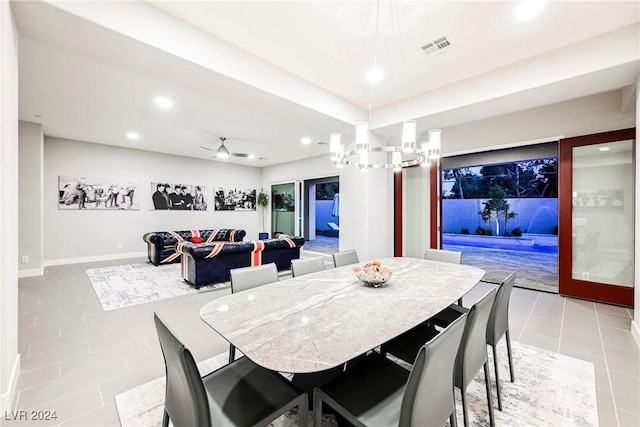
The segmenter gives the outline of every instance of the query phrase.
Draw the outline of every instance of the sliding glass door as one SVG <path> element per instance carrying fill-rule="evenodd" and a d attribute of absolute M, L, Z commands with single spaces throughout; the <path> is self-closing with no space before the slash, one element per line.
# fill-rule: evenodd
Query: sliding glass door
<path fill-rule="evenodd" d="M 271 216 L 271 222 L 272 238 L 279 234 L 296 235 L 296 187 L 294 182 L 271 185 L 271 199 L 272 203 Z"/>
<path fill-rule="evenodd" d="M 561 195 L 561 248 L 560 293 L 583 298 L 628 306 L 632 306 L 634 279 L 634 223 L 635 201 L 634 128 L 583 137 L 572 138 L 561 141 L 561 177 L 563 188 Z"/>
<path fill-rule="evenodd" d="M 443 158 L 441 177 L 441 248 L 462 252 L 463 263 L 474 265 L 487 271 L 485 280 L 499 282 L 512 271 L 517 271 L 516 286 L 557 293 L 558 289 L 558 217 L 557 142 Z"/>

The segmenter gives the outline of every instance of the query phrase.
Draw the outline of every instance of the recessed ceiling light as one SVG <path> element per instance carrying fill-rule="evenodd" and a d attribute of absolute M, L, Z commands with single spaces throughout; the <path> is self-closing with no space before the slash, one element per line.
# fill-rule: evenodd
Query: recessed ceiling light
<path fill-rule="evenodd" d="M 140 136 L 139 135 L 138 133 L 130 131 L 126 133 L 126 137 L 132 140 L 138 140 Z"/>
<path fill-rule="evenodd" d="M 303 145 L 304 144 L 307 145 L 311 143 L 311 139 L 307 137 L 303 137 L 301 141 Z"/>
<path fill-rule="evenodd" d="M 371 68 L 366 74 L 366 78 L 369 82 L 373 83 L 377 83 L 381 81 L 384 77 L 384 72 L 382 69 L 378 68 Z"/>
<path fill-rule="evenodd" d="M 602 146 L 604 147 L 599 147 L 599 151 L 604 152 L 610 151 L 610 148 L 606 146 Z"/>
<path fill-rule="evenodd" d="M 527 21 L 532 19 L 538 16 L 542 13 L 546 6 L 546 0 L 521 0 L 516 6 L 514 10 L 514 14 L 515 18 L 519 21 Z"/>
<path fill-rule="evenodd" d="M 155 104 L 160 108 L 164 109 L 168 109 L 172 108 L 173 104 L 173 101 L 169 98 L 161 96 L 159 96 L 155 98 Z"/>
<path fill-rule="evenodd" d="M 252 160 L 256 158 L 257 157 L 253 154 L 249 154 L 247 157 Z"/>

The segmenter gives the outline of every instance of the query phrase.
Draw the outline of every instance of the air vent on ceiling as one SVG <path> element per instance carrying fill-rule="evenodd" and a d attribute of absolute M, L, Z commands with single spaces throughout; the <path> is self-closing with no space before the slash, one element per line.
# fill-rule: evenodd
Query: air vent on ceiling
<path fill-rule="evenodd" d="M 449 40 L 444 36 L 437 39 L 421 47 L 422 50 L 429 55 L 437 55 L 442 53 L 450 48 L 451 44 Z"/>

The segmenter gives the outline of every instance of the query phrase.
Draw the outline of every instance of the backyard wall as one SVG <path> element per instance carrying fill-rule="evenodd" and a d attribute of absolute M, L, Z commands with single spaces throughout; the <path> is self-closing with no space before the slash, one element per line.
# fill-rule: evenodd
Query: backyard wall
<path fill-rule="evenodd" d="M 522 233 L 541 234 L 557 234 L 558 218 L 557 198 L 532 198 L 520 199 L 506 199 L 510 206 L 510 211 L 515 212 L 515 217 L 508 220 L 507 225 L 508 232 L 518 227 Z M 489 229 L 489 224 L 481 219 L 479 212 L 483 209 L 482 203 L 488 199 L 442 199 L 442 229 L 444 233 L 460 233 L 464 227 L 473 235 L 478 227 Z M 500 230 L 503 235 L 504 218 L 500 218 Z M 494 221 L 491 226 L 494 234 L 496 229 Z"/>
<path fill-rule="evenodd" d="M 334 200 L 316 200 L 315 207 L 315 213 L 316 219 L 315 226 L 316 230 L 323 230 L 321 231 L 331 230 L 327 222 L 333 222 L 337 225 L 339 225 L 339 217 L 333 216 L 333 212 Z"/>

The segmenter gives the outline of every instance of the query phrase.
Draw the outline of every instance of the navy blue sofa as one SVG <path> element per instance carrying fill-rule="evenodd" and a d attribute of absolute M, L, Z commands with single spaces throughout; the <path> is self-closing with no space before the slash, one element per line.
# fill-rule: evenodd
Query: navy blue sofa
<path fill-rule="evenodd" d="M 300 249 L 304 244 L 304 238 L 298 237 L 291 237 L 282 235 L 275 239 L 241 242 L 223 242 L 204 244 L 183 243 L 180 247 L 183 255 L 182 260 L 182 273 L 183 279 L 198 288 L 203 285 L 231 280 L 229 270 L 236 268 L 261 265 L 274 262 L 279 271 L 290 269 L 291 260 L 300 258 Z"/>
<path fill-rule="evenodd" d="M 204 243 L 217 242 L 241 242 L 246 234 L 245 230 L 239 229 L 209 229 L 203 230 L 167 231 L 144 233 L 143 240 L 148 244 L 148 258 L 151 263 L 157 266 L 161 264 L 176 263 L 180 261 L 182 254 L 178 246 L 190 241 L 195 238 L 200 238 Z"/>

